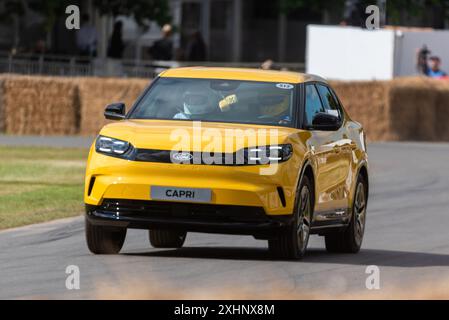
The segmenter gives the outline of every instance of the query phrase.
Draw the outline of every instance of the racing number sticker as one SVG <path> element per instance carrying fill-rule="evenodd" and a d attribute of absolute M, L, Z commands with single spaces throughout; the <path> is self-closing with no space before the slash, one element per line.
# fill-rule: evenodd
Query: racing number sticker
<path fill-rule="evenodd" d="M 284 83 L 280 83 L 276 84 L 276 87 L 282 89 L 286 89 L 288 90 L 293 89 L 294 86 L 290 84 Z"/>

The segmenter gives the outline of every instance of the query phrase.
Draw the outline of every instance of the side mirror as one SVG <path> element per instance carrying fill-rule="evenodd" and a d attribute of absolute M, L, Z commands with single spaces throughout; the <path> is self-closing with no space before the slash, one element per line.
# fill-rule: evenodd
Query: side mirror
<path fill-rule="evenodd" d="M 337 130 L 340 126 L 340 121 L 339 117 L 336 116 L 328 113 L 322 113 L 320 112 L 315 115 L 313 119 L 312 124 L 313 129 L 318 130 L 329 131 L 333 131 Z"/>
<path fill-rule="evenodd" d="M 113 120 L 121 120 L 125 118 L 126 111 L 125 113 L 126 108 L 124 103 L 114 103 L 109 105 L 105 108 L 105 110 L 104 115 L 106 119 Z"/>

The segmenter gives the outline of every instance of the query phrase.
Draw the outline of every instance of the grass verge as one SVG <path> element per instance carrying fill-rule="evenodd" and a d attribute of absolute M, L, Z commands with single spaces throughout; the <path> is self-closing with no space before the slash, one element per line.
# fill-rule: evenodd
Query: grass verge
<path fill-rule="evenodd" d="M 10 228 L 62 218 L 80 215 L 83 211 L 83 193 L 85 164 L 88 153 L 88 149 L 26 147 L 0 147 L 0 229 Z"/>

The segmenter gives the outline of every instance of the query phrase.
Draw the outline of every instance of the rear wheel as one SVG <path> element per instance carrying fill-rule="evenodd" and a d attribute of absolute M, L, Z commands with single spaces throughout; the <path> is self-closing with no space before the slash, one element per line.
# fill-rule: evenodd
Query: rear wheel
<path fill-rule="evenodd" d="M 270 251 L 274 257 L 286 259 L 301 259 L 305 254 L 310 234 L 310 228 L 313 211 L 312 189 L 311 184 L 307 176 L 304 176 L 299 187 L 296 199 L 293 222 L 291 226 L 282 234 L 268 241 Z"/>
<path fill-rule="evenodd" d="M 348 227 L 343 232 L 332 233 L 325 236 L 325 240 L 326 250 L 329 252 L 356 253 L 360 250 L 362 244 L 365 228 L 367 200 L 367 185 L 363 177 L 359 175 L 357 182 L 355 195 L 353 205 L 351 221 Z"/>
<path fill-rule="evenodd" d="M 156 248 L 181 248 L 185 242 L 186 236 L 186 232 L 171 230 L 149 230 L 149 239 L 152 246 Z"/>
<path fill-rule="evenodd" d="M 117 254 L 121 249 L 124 243 L 126 237 L 127 229 L 125 228 L 121 228 L 101 226 L 94 225 L 85 218 L 85 233 L 86 237 L 87 245 L 90 251 L 95 254 Z"/>

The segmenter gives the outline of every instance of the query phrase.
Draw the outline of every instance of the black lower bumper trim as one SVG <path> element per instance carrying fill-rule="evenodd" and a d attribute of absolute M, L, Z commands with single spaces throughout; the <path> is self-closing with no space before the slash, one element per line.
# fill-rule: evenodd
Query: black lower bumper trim
<path fill-rule="evenodd" d="M 141 229 L 175 229 L 184 231 L 214 233 L 253 235 L 259 237 L 269 236 L 285 228 L 291 222 L 291 215 L 281 216 L 267 216 L 262 208 L 238 206 L 233 206 L 202 204 L 167 202 L 127 200 L 106 199 L 101 206 L 86 205 L 86 216 L 92 224 Z"/>

